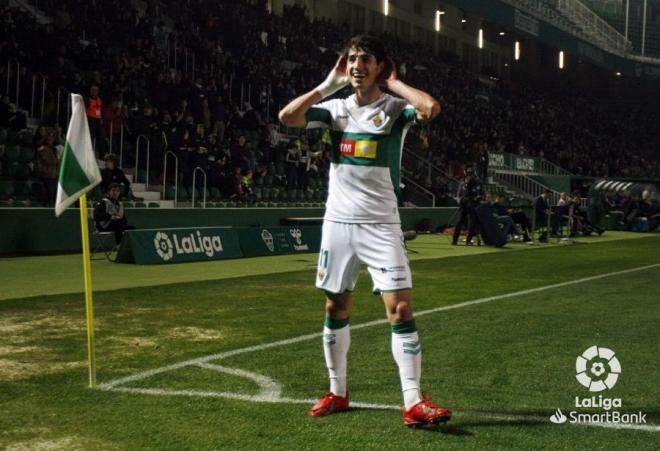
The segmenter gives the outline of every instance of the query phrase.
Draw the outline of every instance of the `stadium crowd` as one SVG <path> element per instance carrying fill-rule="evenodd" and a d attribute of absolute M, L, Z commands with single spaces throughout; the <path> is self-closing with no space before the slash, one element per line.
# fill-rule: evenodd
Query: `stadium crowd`
<path fill-rule="evenodd" d="M 142 134 L 150 140 L 150 178 L 162 181 L 162 162 L 167 149 L 177 154 L 183 186 L 190 186 L 192 169 L 199 166 L 208 171 L 210 182 L 226 196 L 248 197 L 254 179 L 275 175 L 287 189 L 306 189 L 309 179 L 326 174 L 329 163 L 326 138 L 319 133 L 305 133 L 297 140 L 282 139 L 294 131 L 282 129 L 275 122 L 278 109 L 297 94 L 315 87 L 336 60 L 336 52 L 349 34 L 348 27 L 321 20 L 309 22 L 302 7 L 285 7 L 283 17 L 267 14 L 264 1 L 240 2 L 225 0 L 146 0 L 144 9 L 136 9 L 136 3 L 119 1 L 44 0 L 38 3 L 53 23 L 39 24 L 32 14 L 4 4 L 0 7 L 0 61 L 18 61 L 22 80 L 30 81 L 35 73 L 47 77 L 48 88 L 44 110 L 44 124 L 52 128 L 35 137 L 38 162 L 35 174 L 42 177 L 52 197 L 52 148 L 62 143 L 63 112 L 67 99 L 55 87 L 84 94 L 96 107 L 87 110 L 98 157 L 118 152 L 124 135 L 123 166 L 130 166 L 135 158 L 135 140 Z M 435 58 L 423 47 L 385 36 L 401 76 L 439 98 L 444 113 L 428 127 L 419 127 L 408 142 L 412 149 L 454 177 L 462 177 L 465 166 L 476 166 L 487 150 L 542 156 L 576 174 L 598 176 L 652 176 L 660 173 L 660 162 L 654 157 L 660 138 L 657 115 L 595 101 L 583 95 L 557 96 L 524 85 L 480 80 L 451 55 Z M 30 86 L 23 88 L 17 104 L 6 95 L 0 103 L 0 127 L 25 129 L 27 118 L 19 112 L 30 108 Z M 444 196 L 449 179 L 418 181 Z M 5 64 L 0 67 L 0 86 L 8 85 L 13 79 Z"/>

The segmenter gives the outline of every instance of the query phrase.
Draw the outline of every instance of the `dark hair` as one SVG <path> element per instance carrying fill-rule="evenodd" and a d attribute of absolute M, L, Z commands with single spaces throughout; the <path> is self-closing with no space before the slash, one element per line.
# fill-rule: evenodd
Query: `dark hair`
<path fill-rule="evenodd" d="M 117 157 L 115 154 L 109 153 L 104 156 L 104 161 L 111 161 L 115 162 L 117 161 Z"/>
<path fill-rule="evenodd" d="M 107 188 L 108 193 L 110 190 L 117 188 L 121 189 L 121 185 L 117 183 L 110 183 Z"/>
<path fill-rule="evenodd" d="M 349 50 L 353 48 L 362 50 L 374 56 L 378 64 L 379 62 L 388 61 L 388 55 L 382 42 L 379 38 L 369 35 L 361 34 L 353 37 L 347 42 L 342 52 L 342 56 L 347 57 Z"/>

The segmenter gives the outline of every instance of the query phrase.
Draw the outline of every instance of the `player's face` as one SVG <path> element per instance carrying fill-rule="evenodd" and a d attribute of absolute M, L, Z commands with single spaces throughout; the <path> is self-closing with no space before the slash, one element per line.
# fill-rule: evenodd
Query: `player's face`
<path fill-rule="evenodd" d="M 376 84 L 377 77 L 383 69 L 383 63 L 379 64 L 374 56 L 361 49 L 351 48 L 348 53 L 347 60 L 347 75 L 352 86 L 356 89 L 366 89 L 371 87 Z"/>

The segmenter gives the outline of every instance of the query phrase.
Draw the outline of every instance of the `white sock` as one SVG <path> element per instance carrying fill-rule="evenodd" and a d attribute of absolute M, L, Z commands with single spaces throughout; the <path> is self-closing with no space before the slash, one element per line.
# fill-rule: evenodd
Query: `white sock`
<path fill-rule="evenodd" d="M 338 396 L 345 397 L 347 392 L 346 376 L 347 368 L 347 355 L 350 344 L 350 329 L 348 323 L 348 319 L 342 320 L 333 320 L 327 317 L 323 331 L 323 345 L 326 364 L 328 370 L 330 382 L 330 391 Z"/>
<path fill-rule="evenodd" d="M 414 405 L 422 400 L 420 387 L 421 371 L 421 346 L 415 324 L 414 320 L 396 324 L 392 326 L 392 353 L 395 361 L 398 365 L 404 401 L 405 409 L 409 409 Z"/>

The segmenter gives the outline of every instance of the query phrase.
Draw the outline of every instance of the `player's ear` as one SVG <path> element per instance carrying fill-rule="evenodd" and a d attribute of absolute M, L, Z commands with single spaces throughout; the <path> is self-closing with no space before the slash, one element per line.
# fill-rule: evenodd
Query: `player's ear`
<path fill-rule="evenodd" d="M 392 72 L 392 64 L 391 59 L 387 58 L 385 59 L 379 63 L 379 71 L 378 78 L 382 80 L 387 80 L 390 76 Z"/>
<path fill-rule="evenodd" d="M 378 68 L 377 79 L 382 80 L 386 79 L 385 75 L 386 71 L 386 61 L 380 61 L 382 62 L 378 63 Z"/>

